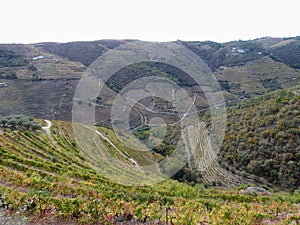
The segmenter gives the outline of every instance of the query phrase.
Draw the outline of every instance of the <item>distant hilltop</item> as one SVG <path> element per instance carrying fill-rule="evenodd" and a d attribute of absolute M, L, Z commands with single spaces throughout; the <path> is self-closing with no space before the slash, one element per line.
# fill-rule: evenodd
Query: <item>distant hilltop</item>
<path fill-rule="evenodd" d="M 65 43 L 59 43 L 51 42 L 31 44 L 0 44 L 0 83 L 3 83 L 0 92 L 0 98 L 3 99 L 0 114 L 5 115 L 15 113 L 21 113 L 31 116 L 52 119 L 59 119 L 70 120 L 74 93 L 78 83 L 88 66 L 104 53 L 119 46 L 137 40 L 100 40 L 96 41 L 80 41 Z M 300 81 L 300 36 L 285 38 L 264 37 L 245 41 L 240 40 L 223 43 L 218 43 L 211 41 L 185 41 L 177 40 L 176 43 L 184 46 L 201 58 L 209 67 L 218 80 L 228 105 L 233 104 L 241 99 L 259 96 L 270 90 L 272 91 L 297 85 Z M 174 77 L 182 82 L 180 84 L 192 90 L 193 84 L 174 68 L 162 68 L 162 72 Z M 132 72 L 129 68 L 126 75 L 125 70 L 119 74 L 117 83 L 127 83 L 129 77 L 132 81 L 136 77 L 127 75 Z M 141 67 L 139 71 L 135 71 L 137 77 L 146 74 Z M 102 99 L 102 105 L 110 107 L 109 100 Z M 154 73 L 156 69 L 149 69 L 148 73 Z M 104 110 L 103 114 L 110 114 Z"/>

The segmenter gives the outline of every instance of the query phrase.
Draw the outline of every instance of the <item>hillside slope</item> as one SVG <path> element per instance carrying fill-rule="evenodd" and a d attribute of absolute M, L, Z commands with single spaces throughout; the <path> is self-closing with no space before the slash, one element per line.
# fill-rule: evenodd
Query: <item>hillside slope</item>
<path fill-rule="evenodd" d="M 299 188 L 300 184 L 300 99 L 299 95 L 287 90 L 279 90 L 256 98 L 240 102 L 237 106 L 229 108 L 227 116 L 227 129 L 225 138 L 222 146 L 220 163 L 227 168 L 232 167 L 241 171 L 240 174 L 246 173 L 253 174 L 252 178 L 258 180 L 262 177 L 276 188 L 290 190 Z"/>
<path fill-rule="evenodd" d="M 291 195 L 284 194 L 271 196 L 259 196 L 244 195 L 235 190 L 226 191 L 207 189 L 200 185 L 189 185 L 170 180 L 154 185 L 137 187 L 119 185 L 100 175 L 86 160 L 83 154 L 78 149 L 74 140 L 70 123 L 57 121 L 51 121 L 53 126 L 48 125 L 44 127 L 44 131 L 12 130 L 6 127 L 0 135 L 0 199 L 4 201 L 3 206 L 9 208 L 9 217 L 7 210 L 0 210 L 0 220 L 5 224 L 12 224 L 12 221 L 20 220 L 24 224 L 38 224 L 42 223 L 51 224 L 123 224 L 133 223 L 142 224 L 153 224 L 158 223 L 169 224 L 171 220 L 173 224 L 212 224 L 221 221 L 225 224 L 232 224 L 275 223 L 279 222 L 294 223 L 300 220 L 298 213 L 300 199 L 299 194 Z M 49 128 L 51 132 L 45 132 Z"/>

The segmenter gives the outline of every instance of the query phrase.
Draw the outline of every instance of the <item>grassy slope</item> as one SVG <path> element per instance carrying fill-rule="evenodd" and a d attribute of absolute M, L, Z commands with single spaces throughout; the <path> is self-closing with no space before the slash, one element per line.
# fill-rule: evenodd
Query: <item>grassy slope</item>
<path fill-rule="evenodd" d="M 229 86 L 228 91 L 236 95 L 241 96 L 245 94 L 249 97 L 253 97 L 261 95 L 271 88 L 263 85 L 266 81 L 272 79 L 277 83 L 283 88 L 290 87 L 300 82 L 300 72 L 292 68 L 281 62 L 277 62 L 267 56 L 262 58 L 247 62 L 246 64 L 242 66 L 224 67 L 220 69 L 216 70 L 215 74 L 218 80 L 227 80 Z"/>
<path fill-rule="evenodd" d="M 35 132 L 25 131 L 11 131 L 7 129 L 0 136 L 0 194 L 3 194 L 4 200 L 11 205 L 11 210 L 21 210 L 34 221 L 42 219 L 46 221 L 71 221 L 83 224 L 93 224 L 97 222 L 103 224 L 111 224 L 115 213 L 128 218 L 132 215 L 141 220 L 147 215 L 150 221 L 154 221 L 161 217 L 162 222 L 166 220 L 165 213 L 166 208 L 170 208 L 168 220 L 172 219 L 175 224 L 196 224 L 203 222 L 210 224 L 219 224 L 221 220 L 225 224 L 253 224 L 268 220 L 274 221 L 283 220 L 287 223 L 298 220 L 297 211 L 299 206 L 291 204 L 300 201 L 300 195 L 275 194 L 269 197 L 258 197 L 241 195 L 235 190 L 226 191 L 211 189 L 206 189 L 199 185 L 192 186 L 170 180 L 155 185 L 138 187 L 127 187 L 114 183 L 97 173 L 85 160 L 82 154 L 77 148 L 72 133 L 72 127 L 70 123 L 57 121 L 53 123 L 52 131 L 53 141 L 41 131 Z"/>

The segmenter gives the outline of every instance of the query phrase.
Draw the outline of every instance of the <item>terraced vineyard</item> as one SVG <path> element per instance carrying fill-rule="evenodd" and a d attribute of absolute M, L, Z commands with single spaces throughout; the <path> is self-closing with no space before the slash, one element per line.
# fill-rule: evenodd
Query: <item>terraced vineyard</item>
<path fill-rule="evenodd" d="M 205 123 L 203 122 L 198 124 L 198 126 L 188 129 L 188 137 L 186 137 L 187 146 L 195 146 L 195 150 L 190 158 L 189 163 L 189 167 L 190 167 L 197 171 L 201 171 L 201 181 L 206 184 L 213 185 L 211 186 L 216 186 L 216 185 L 229 188 L 230 187 L 236 187 L 242 184 L 247 184 L 251 183 L 247 179 L 240 177 L 221 167 L 218 163 L 216 159 L 217 156 L 210 143 L 210 139 L 208 134 L 208 130 L 205 127 Z"/>
<path fill-rule="evenodd" d="M 17 220 L 24 224 L 152 224 L 174 224 L 295 224 L 300 222 L 300 195 L 298 191 L 293 194 L 274 194 L 266 196 L 245 195 L 234 189 L 230 190 L 205 189 L 203 185 L 195 184 L 190 185 L 171 180 L 167 180 L 155 185 L 137 187 L 120 185 L 102 176 L 86 159 L 78 147 L 73 135 L 72 125 L 66 122 L 52 121 L 51 134 L 44 131 L 11 130 L 6 127 L 0 135 L 0 192 L 4 208 L 0 212 L 0 224 L 16 224 Z M 138 165 L 155 161 L 155 156 L 135 158 L 136 165 L 130 159 L 132 153 L 122 152 L 118 149 L 125 149 L 116 140 L 112 132 L 103 128 L 99 128 L 113 143 L 116 148 L 112 149 L 109 142 L 102 139 L 101 152 L 105 154 L 104 149 L 110 149 L 118 157 L 130 166 L 134 165 L 138 172 Z M 94 128 L 86 127 L 78 124 L 84 132 L 95 132 Z M 146 159 L 150 162 L 141 161 Z"/>

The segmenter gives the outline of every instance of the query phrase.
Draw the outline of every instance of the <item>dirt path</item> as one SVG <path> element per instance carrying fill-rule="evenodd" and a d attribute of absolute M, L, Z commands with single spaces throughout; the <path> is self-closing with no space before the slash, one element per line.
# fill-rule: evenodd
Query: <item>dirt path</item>
<path fill-rule="evenodd" d="M 87 128 L 92 130 L 103 139 L 107 141 L 114 149 L 121 153 L 122 156 L 126 159 L 132 162 L 139 170 L 143 172 L 143 171 L 139 165 L 133 158 L 129 157 L 122 152 L 109 138 L 104 135 L 99 131 L 95 129 L 91 128 L 87 126 L 84 126 Z"/>
<path fill-rule="evenodd" d="M 51 133 L 51 130 L 50 130 L 52 126 L 52 125 L 51 121 L 47 120 L 44 121 L 48 124 L 47 125 L 42 127 L 42 129 L 49 138 L 51 141 L 53 145 L 55 145 L 58 149 L 62 149 L 61 148 L 56 142 Z"/>
<path fill-rule="evenodd" d="M 52 137 L 50 129 L 52 125 L 51 121 L 47 120 L 44 121 L 47 123 L 47 126 L 43 126 L 42 129 L 47 135 L 48 137 L 53 139 L 53 137 Z"/>

